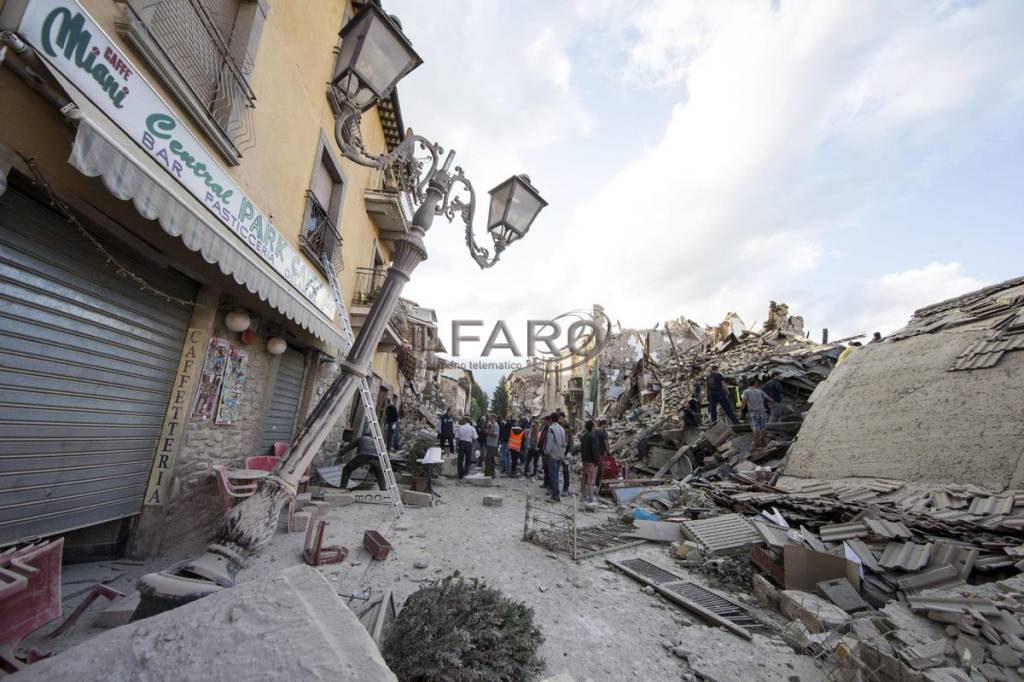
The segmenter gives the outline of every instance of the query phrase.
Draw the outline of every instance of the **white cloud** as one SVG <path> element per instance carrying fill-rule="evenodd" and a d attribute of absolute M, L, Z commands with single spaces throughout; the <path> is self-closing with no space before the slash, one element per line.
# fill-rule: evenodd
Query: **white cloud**
<path fill-rule="evenodd" d="M 842 317 L 880 326 L 905 322 L 908 304 L 919 306 L 944 295 L 940 279 L 971 288 L 977 268 L 950 262 L 918 267 L 922 259 L 913 252 L 886 255 L 886 266 L 872 261 L 871 213 L 899 196 L 912 195 L 919 178 L 962 157 L 980 137 L 1003 124 L 1020 130 L 1024 41 L 1019 40 L 1024 4 L 1010 0 L 963 5 L 943 2 L 718 2 L 658 0 L 624 12 L 621 4 L 602 1 L 557 4 L 522 1 L 511 12 L 505 3 L 392 3 L 428 60 L 401 88 L 408 123 L 447 144 L 458 144 L 477 182 L 482 214 L 486 213 L 484 190 L 513 171 L 528 170 L 552 205 L 529 238 L 511 248 L 496 269 L 480 274 L 467 265 L 461 232 L 438 226 L 430 234 L 431 259 L 414 278 L 411 295 L 441 312 L 443 326 L 452 317 L 537 317 L 600 302 L 627 325 L 643 325 L 681 314 L 711 322 L 733 309 L 749 322 L 763 318 L 768 299 L 787 301 L 814 326 L 847 326 Z M 657 118 L 639 110 L 635 121 L 608 120 L 601 101 L 584 106 L 595 84 L 581 81 L 582 59 L 592 59 L 594 35 L 602 38 L 601 68 L 616 68 L 610 76 L 635 89 L 670 94 L 675 103 L 658 143 L 646 151 L 629 148 L 637 127 Z M 584 164 L 595 149 L 632 157 L 591 196 L 574 195 L 570 179 L 551 174 L 550 167 L 566 168 L 565 156 Z M 831 245 L 839 230 L 863 230 L 862 253 L 843 253 Z M 866 281 L 865 291 L 902 291 L 892 298 L 844 297 L 842 293 Z M 903 269 L 890 284 L 876 273 Z M 831 305 L 823 298 L 834 294 L 849 306 Z M 434 39 L 422 46 L 417 34 Z"/>
<path fill-rule="evenodd" d="M 885 335 L 905 326 L 914 311 L 928 305 L 961 295 L 985 286 L 990 283 L 967 274 L 959 262 L 932 262 L 925 266 L 885 275 L 867 281 L 859 295 L 858 315 L 847 322 L 849 329 L 871 333 L 878 330 Z"/>

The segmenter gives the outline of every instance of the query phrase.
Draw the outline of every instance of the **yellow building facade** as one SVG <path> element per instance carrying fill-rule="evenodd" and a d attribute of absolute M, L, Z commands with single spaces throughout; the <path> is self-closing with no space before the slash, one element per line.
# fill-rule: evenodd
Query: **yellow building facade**
<path fill-rule="evenodd" d="M 390 242 L 408 228 L 399 198 L 379 171 L 346 161 L 334 141 L 335 114 L 328 92 L 341 28 L 360 8 L 347 0 L 30 0 L 0 0 L 3 59 L 0 69 L 0 268 L 3 272 L 0 344 L 9 360 L 0 365 L 0 387 L 8 407 L 0 418 L 0 495 L 10 502 L 0 514 L 0 547 L 28 537 L 68 533 L 86 546 L 131 543 L 136 554 L 157 552 L 162 542 L 201 538 L 222 512 L 218 468 L 243 468 L 247 457 L 268 454 L 287 443 L 333 377 L 348 343 L 342 310 L 366 309 L 390 259 Z M 404 129 L 396 94 L 362 117 L 368 151 L 379 153 L 398 143 Z M 388 338 L 375 354 L 373 386 L 380 405 L 401 393 L 395 338 Z M 336 448 L 341 430 L 324 448 Z M 357 335 L 361 317 L 350 314 Z"/>

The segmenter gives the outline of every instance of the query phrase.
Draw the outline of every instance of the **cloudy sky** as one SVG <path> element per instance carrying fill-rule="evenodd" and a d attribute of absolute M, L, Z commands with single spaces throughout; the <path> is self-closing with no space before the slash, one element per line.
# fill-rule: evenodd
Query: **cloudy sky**
<path fill-rule="evenodd" d="M 480 196 L 512 173 L 526 172 L 550 203 L 526 239 L 510 248 L 496 267 L 481 272 L 467 255 L 462 230 L 440 219 L 428 235 L 430 258 L 416 273 L 406 295 L 440 312 L 442 340 L 450 347 L 452 318 L 483 319 L 485 337 L 496 319 L 508 319 L 517 341 L 525 346 L 525 321 L 598 304 L 625 326 L 646 326 L 682 315 L 711 324 L 734 310 L 749 324 L 764 320 L 769 299 L 787 302 L 817 335 L 827 326 L 832 336 L 898 329 L 916 307 L 1024 273 L 1024 39 L 1024 3 L 1017 0 L 966 2 L 667 0 L 627 3 L 598 0 L 386 0 L 426 62 L 399 85 L 406 125 L 456 151 Z M 470 344 L 463 356 L 478 355 L 482 344 Z M 487 203 L 482 199 L 477 223 L 484 222 Z M 497 351 L 491 359 L 509 359 L 508 351 Z"/>

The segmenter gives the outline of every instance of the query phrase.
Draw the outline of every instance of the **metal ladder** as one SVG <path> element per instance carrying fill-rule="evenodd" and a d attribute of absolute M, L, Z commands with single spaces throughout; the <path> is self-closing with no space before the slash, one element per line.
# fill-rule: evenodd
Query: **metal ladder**
<path fill-rule="evenodd" d="M 404 511 L 400 490 L 397 484 L 391 464 L 386 444 L 377 418 L 375 405 L 366 378 L 362 377 L 358 381 L 358 391 L 363 404 L 364 415 L 376 448 L 379 464 L 384 476 L 385 484 L 391 498 L 393 507 L 398 515 L 402 515 Z M 332 263 L 325 259 L 324 268 L 333 291 L 338 310 L 342 333 L 347 347 L 339 350 L 343 353 L 347 353 L 354 343 L 354 335 L 346 308 L 340 292 L 340 288 Z"/>

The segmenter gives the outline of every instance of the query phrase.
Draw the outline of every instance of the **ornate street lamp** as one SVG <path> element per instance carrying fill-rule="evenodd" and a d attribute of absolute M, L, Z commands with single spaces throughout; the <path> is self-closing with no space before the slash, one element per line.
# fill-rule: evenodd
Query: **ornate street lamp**
<path fill-rule="evenodd" d="M 371 108 L 382 98 L 389 95 L 398 81 L 423 62 L 403 33 L 398 19 L 387 16 L 375 2 L 368 2 L 341 32 L 342 43 L 331 84 L 349 103 L 360 111 L 365 111 Z"/>
<path fill-rule="evenodd" d="M 391 93 L 398 80 L 422 63 L 396 20 L 386 16 L 372 0 L 341 30 L 342 44 L 330 91 L 337 115 L 335 135 L 344 156 L 359 164 L 391 172 L 416 207 L 409 233 L 396 240 L 392 252 L 392 265 L 359 334 L 340 367 L 338 375 L 293 438 L 292 445 L 271 474 L 260 481 L 257 492 L 240 503 L 221 519 L 214 541 L 201 557 L 174 565 L 163 572 L 144 575 L 137 584 L 143 599 L 134 617 L 146 617 L 232 585 L 238 570 L 274 535 L 282 509 L 294 498 L 300 479 L 342 415 L 360 380 L 370 373 L 372 357 L 414 268 L 428 257 L 423 240 L 435 216 L 442 215 L 452 222 L 458 215 L 465 224 L 467 248 L 481 268 L 493 267 L 506 247 L 525 236 L 540 211 L 547 205 L 525 175 L 514 175 L 492 190 L 487 228 L 493 240 L 494 254 L 476 244 L 472 228 L 476 204 L 474 188 L 460 167 L 452 168 L 454 152 L 449 151 L 442 164 L 443 147 L 409 131 L 399 145 L 386 154 L 370 155 L 363 142 L 360 127 L 361 115 Z"/>

